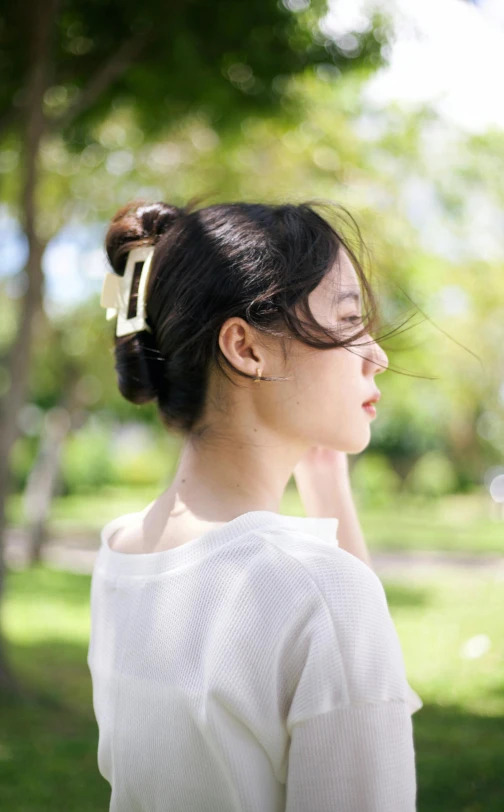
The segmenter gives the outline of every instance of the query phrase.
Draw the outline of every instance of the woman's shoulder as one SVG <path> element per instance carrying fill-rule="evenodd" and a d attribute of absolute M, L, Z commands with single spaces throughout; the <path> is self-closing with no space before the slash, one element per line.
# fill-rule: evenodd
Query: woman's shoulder
<path fill-rule="evenodd" d="M 295 560 L 324 595 L 334 595 L 341 591 L 348 597 L 354 592 L 361 596 L 366 592 L 372 593 L 382 602 L 385 597 L 382 582 L 372 568 L 359 558 L 339 546 L 336 536 L 331 537 L 331 525 L 332 519 L 314 520 L 301 525 L 297 519 L 294 523 L 288 516 L 284 524 L 274 528 L 270 534 L 270 540 L 283 554 Z"/>
<path fill-rule="evenodd" d="M 336 544 L 332 545 L 307 532 L 286 527 L 275 532 L 275 544 L 295 567 L 300 579 L 292 593 L 302 594 L 299 584 L 304 586 L 305 600 L 298 603 L 297 611 L 292 607 L 292 634 L 289 638 L 289 664 L 296 673 L 301 673 L 296 700 L 291 708 L 290 724 L 306 716 L 316 715 L 331 707 L 397 701 L 411 704 L 411 690 L 408 685 L 400 642 L 390 612 L 382 581 L 369 565 Z M 420 707 L 416 696 L 413 711 Z M 290 578 L 290 566 L 286 571 L 286 578 Z"/>
<path fill-rule="evenodd" d="M 270 566 L 275 572 L 272 581 L 277 585 L 276 590 L 281 600 L 289 603 L 294 617 L 301 613 L 312 628 L 325 629 L 325 634 L 334 634 L 344 647 L 353 645 L 352 640 L 356 634 L 362 640 L 391 630 L 391 619 L 386 594 L 381 580 L 370 566 L 354 555 L 338 546 L 337 542 L 330 542 L 313 533 L 290 526 L 281 527 L 277 526 L 266 535 L 276 551 L 268 557 Z M 397 647 L 394 639 L 392 647 Z"/>
<path fill-rule="evenodd" d="M 142 519 L 146 509 L 139 511 L 122 514 L 109 521 L 102 527 L 100 535 L 102 541 L 106 546 L 115 551 L 128 552 L 131 544 L 138 540 L 142 525 Z"/>

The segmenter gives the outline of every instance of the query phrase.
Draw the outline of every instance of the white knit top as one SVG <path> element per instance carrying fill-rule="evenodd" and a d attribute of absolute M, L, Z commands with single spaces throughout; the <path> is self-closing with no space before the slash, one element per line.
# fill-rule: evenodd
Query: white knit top
<path fill-rule="evenodd" d="M 249 512 L 180 546 L 160 552 L 141 554 L 120 553 L 107 545 L 112 532 L 142 514 L 125 514 L 104 526 L 91 584 L 91 627 L 87 662 L 92 680 L 94 710 L 98 726 L 98 769 L 111 786 L 110 812 L 413 812 L 416 808 L 415 757 L 411 716 L 423 703 L 408 684 L 400 645 L 380 579 L 364 562 L 337 546 L 337 518 L 299 518 L 262 510 Z"/>

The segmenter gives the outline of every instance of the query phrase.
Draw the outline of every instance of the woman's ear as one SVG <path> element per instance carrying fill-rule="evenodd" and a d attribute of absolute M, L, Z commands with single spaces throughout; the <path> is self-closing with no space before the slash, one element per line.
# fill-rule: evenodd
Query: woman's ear
<path fill-rule="evenodd" d="M 219 346 L 222 352 L 235 369 L 250 376 L 256 376 L 258 367 L 264 371 L 267 363 L 266 355 L 258 340 L 256 331 L 243 319 L 239 317 L 231 317 L 222 325 L 219 336 Z"/>

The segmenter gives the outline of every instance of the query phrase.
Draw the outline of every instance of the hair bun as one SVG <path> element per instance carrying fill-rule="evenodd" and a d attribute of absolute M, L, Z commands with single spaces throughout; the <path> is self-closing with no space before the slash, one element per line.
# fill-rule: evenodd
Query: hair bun
<path fill-rule="evenodd" d="M 178 207 L 160 202 L 155 203 L 145 204 L 137 208 L 137 215 L 140 221 L 145 234 L 149 235 L 154 241 L 160 236 L 166 232 L 181 215 L 181 211 Z"/>
<path fill-rule="evenodd" d="M 131 402 L 138 405 L 148 403 L 158 397 L 160 391 L 167 392 L 166 368 L 166 362 L 157 349 L 153 336 L 145 331 L 134 334 L 117 338 L 115 346 L 115 367 L 118 378 L 118 385 L 122 395 Z"/>
<path fill-rule="evenodd" d="M 121 275 L 123 274 L 128 254 L 131 249 L 140 245 L 151 244 L 155 245 L 161 236 L 181 217 L 182 211 L 176 206 L 162 202 L 150 203 L 139 200 L 128 203 L 117 212 L 111 222 L 105 240 L 105 246 L 108 259 L 115 272 Z"/>
<path fill-rule="evenodd" d="M 163 234 L 165 234 L 182 215 L 182 209 L 162 202 L 153 203 L 137 200 L 127 204 L 116 213 L 110 224 L 105 241 L 106 254 L 113 269 L 118 275 L 123 275 L 129 251 L 143 245 L 155 245 Z M 141 331 L 134 334 L 115 338 L 115 355 L 119 389 L 126 399 L 136 404 L 148 403 L 157 397 L 160 389 L 166 390 L 167 384 L 165 377 L 165 362 L 156 345 L 155 336 L 147 331 Z"/>

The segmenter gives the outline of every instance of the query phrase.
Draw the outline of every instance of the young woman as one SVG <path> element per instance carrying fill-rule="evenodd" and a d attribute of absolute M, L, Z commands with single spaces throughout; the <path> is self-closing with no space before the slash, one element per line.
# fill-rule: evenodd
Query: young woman
<path fill-rule="evenodd" d="M 414 812 L 416 804 L 415 758 L 411 714 L 423 704 L 407 682 L 401 649 L 380 580 L 373 571 L 352 501 L 346 455 L 362 452 L 369 444 L 374 408 L 365 405 L 380 398 L 374 377 L 388 367 L 388 357 L 371 336 L 377 326 L 377 307 L 369 281 L 343 235 L 308 202 L 300 205 L 220 204 L 198 209 L 194 200 L 185 206 L 130 204 L 117 212 L 105 242 L 113 273 L 107 274 L 102 299 L 108 317 L 116 317 L 115 364 L 120 392 L 136 405 L 156 400 L 163 426 L 185 438 L 173 483 L 141 512 L 118 517 L 105 526 L 91 584 L 91 634 L 88 655 L 99 734 L 98 767 L 112 788 L 111 812 Z M 309 517 L 280 515 L 282 497 L 293 474 Z"/>

